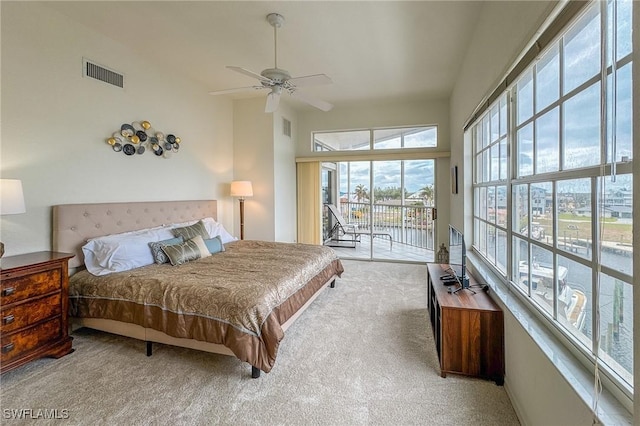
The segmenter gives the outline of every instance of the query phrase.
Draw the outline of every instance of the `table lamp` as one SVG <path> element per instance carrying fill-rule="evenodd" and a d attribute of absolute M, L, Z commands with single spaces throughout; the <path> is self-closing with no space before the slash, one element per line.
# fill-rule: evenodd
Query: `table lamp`
<path fill-rule="evenodd" d="M 20 214 L 26 212 L 25 204 L 22 186 L 22 181 L 15 179 L 0 179 L 0 215 Z M 0 258 L 4 253 L 4 244 L 0 241 Z"/>
<path fill-rule="evenodd" d="M 239 198 L 240 206 L 240 239 L 243 240 L 244 238 L 244 198 L 253 196 L 252 185 L 250 181 L 233 181 L 231 184 L 230 196 Z"/>

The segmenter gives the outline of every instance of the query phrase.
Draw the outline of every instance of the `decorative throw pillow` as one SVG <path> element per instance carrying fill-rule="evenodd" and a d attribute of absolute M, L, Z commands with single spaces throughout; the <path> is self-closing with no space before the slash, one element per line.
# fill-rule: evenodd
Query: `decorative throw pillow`
<path fill-rule="evenodd" d="M 200 235 L 204 239 L 209 239 L 210 235 L 206 229 L 204 224 L 201 220 L 196 223 L 192 225 L 184 227 L 171 229 L 175 237 L 182 237 L 186 241 Z"/>
<path fill-rule="evenodd" d="M 169 259 L 170 263 L 174 266 L 180 265 L 184 263 L 204 257 L 212 256 L 211 255 L 206 246 L 202 237 L 198 235 L 194 238 L 179 244 L 169 245 L 162 245 L 162 249 Z"/>
<path fill-rule="evenodd" d="M 210 217 L 206 217 L 201 219 L 208 234 L 208 236 L 202 238 L 212 238 L 219 235 L 223 244 L 233 241 L 237 241 L 237 238 L 232 236 L 224 227 L 221 223 L 219 223 Z M 191 221 L 179 223 L 176 223 L 169 225 L 170 229 L 174 229 L 188 226 L 192 225 L 198 221 L 196 219 L 195 221 Z"/>
<path fill-rule="evenodd" d="M 169 262 L 169 259 L 166 255 L 162 248 L 163 245 L 170 245 L 179 244 L 185 241 L 182 237 L 176 237 L 166 240 L 153 242 L 149 242 L 148 244 L 150 248 L 154 259 L 156 264 L 161 264 Z"/>
<path fill-rule="evenodd" d="M 225 251 L 224 245 L 223 245 L 221 237 L 219 235 L 215 237 L 210 239 L 205 239 L 204 242 L 208 250 L 211 254 L 214 254 L 220 252 Z"/>

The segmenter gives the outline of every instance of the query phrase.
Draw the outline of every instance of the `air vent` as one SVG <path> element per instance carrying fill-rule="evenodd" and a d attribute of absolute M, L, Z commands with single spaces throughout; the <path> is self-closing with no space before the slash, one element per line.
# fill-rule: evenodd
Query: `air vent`
<path fill-rule="evenodd" d="M 88 60 L 83 58 L 83 76 L 93 78 L 117 87 L 123 88 L 124 84 L 124 76 L 119 73 L 96 64 Z"/>
<path fill-rule="evenodd" d="M 283 134 L 286 136 L 291 137 L 291 121 L 285 118 L 283 118 Z"/>

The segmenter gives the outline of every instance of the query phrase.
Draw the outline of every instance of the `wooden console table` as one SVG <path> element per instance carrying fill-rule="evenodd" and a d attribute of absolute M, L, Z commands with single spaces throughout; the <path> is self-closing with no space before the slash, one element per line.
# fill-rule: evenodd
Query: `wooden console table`
<path fill-rule="evenodd" d="M 447 275 L 448 265 L 430 264 L 428 266 L 428 307 L 441 369 L 441 376 L 446 377 L 447 372 L 490 379 L 495 381 L 497 385 L 502 385 L 504 378 L 504 330 L 503 312 L 481 287 L 473 287 L 478 282 L 470 276 L 471 289 L 461 290 L 455 293 L 449 293 L 448 286 L 442 283 L 441 276 Z"/>

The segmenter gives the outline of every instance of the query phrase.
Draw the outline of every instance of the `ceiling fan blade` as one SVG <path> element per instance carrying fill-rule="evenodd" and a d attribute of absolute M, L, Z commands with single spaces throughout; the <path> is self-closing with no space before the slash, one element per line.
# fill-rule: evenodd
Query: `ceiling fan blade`
<path fill-rule="evenodd" d="M 300 100 L 325 112 L 330 111 L 333 107 L 333 105 L 327 102 L 305 94 L 295 91 L 291 92 L 291 96 Z"/>
<path fill-rule="evenodd" d="M 267 88 L 264 86 L 247 86 L 249 87 L 244 87 L 228 89 L 213 91 L 209 92 L 210 95 L 220 95 L 234 93 L 247 91 L 252 90 L 257 90 Z"/>
<path fill-rule="evenodd" d="M 332 84 L 331 78 L 324 74 L 318 74 L 314 75 L 311 75 L 291 78 L 287 81 L 297 87 L 301 87 L 321 85 Z"/>
<path fill-rule="evenodd" d="M 265 113 L 270 113 L 274 112 L 278 109 L 281 93 L 272 91 L 272 92 L 267 95 L 267 98 L 265 108 Z"/>
<path fill-rule="evenodd" d="M 240 67 L 232 66 L 227 66 L 227 68 L 237 72 L 259 80 L 262 82 L 268 83 L 272 83 L 272 80 L 252 71 Z"/>

